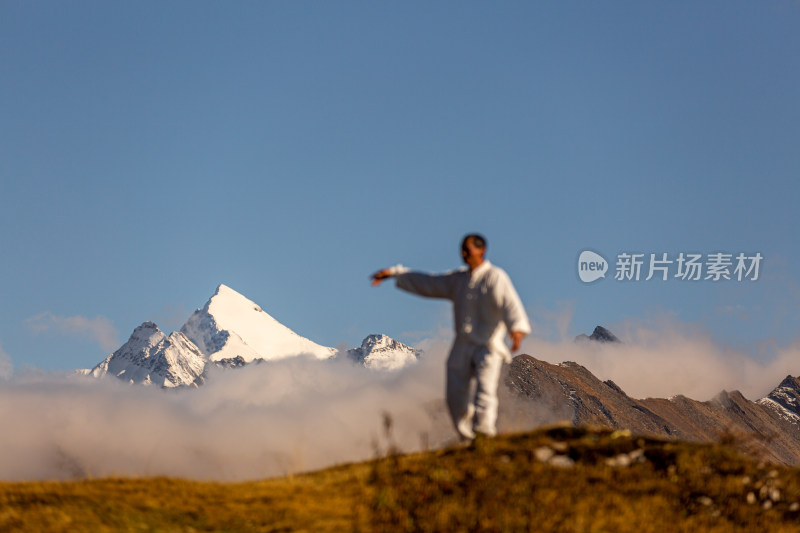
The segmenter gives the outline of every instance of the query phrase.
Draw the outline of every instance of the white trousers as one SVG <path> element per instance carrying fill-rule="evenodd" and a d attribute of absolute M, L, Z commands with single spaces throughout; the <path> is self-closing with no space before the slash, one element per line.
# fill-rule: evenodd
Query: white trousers
<path fill-rule="evenodd" d="M 476 432 L 490 436 L 495 436 L 498 405 L 497 393 L 503 358 L 501 354 L 491 352 L 486 346 L 480 346 L 456 340 L 447 361 L 446 397 L 450 415 L 457 432 L 464 438 L 473 439 Z M 474 396 L 471 394 L 474 382 Z"/>

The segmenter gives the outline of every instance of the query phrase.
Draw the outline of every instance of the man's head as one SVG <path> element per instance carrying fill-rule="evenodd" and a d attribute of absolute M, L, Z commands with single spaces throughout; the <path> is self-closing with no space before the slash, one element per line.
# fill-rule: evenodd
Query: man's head
<path fill-rule="evenodd" d="M 464 261 L 469 267 L 471 271 L 483 262 L 487 246 L 486 240 L 481 234 L 469 234 L 462 239 L 461 254 Z"/>

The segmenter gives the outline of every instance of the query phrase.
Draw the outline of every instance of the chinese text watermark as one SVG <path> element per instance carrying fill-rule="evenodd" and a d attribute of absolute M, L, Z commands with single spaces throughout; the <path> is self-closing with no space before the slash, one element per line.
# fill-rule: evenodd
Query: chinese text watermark
<path fill-rule="evenodd" d="M 618 281 L 641 281 L 677 279 L 683 281 L 758 281 L 763 256 L 758 252 L 753 254 L 716 252 L 707 254 L 681 252 L 676 254 L 660 253 L 644 253 L 622 252 L 617 255 L 614 267 L 614 279 Z M 585 250 L 578 257 L 578 275 L 582 282 L 589 283 L 604 277 L 610 266 L 604 257 L 593 251 Z"/>

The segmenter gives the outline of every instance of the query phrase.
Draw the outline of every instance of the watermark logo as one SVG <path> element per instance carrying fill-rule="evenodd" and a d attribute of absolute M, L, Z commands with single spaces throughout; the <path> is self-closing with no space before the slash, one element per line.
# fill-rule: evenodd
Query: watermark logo
<path fill-rule="evenodd" d="M 578 259 L 578 274 L 581 280 L 585 283 L 590 283 L 604 277 L 608 269 L 608 263 L 604 257 L 590 250 L 584 250 L 580 255 Z"/>
<path fill-rule="evenodd" d="M 663 281 L 674 279 L 682 281 L 758 281 L 760 274 L 760 269 L 764 257 L 758 252 L 753 254 L 716 252 L 707 254 L 682 252 L 678 254 L 621 252 L 617 254 L 613 279 L 617 281 L 649 281 L 653 279 Z M 582 282 L 590 283 L 604 277 L 609 265 L 604 257 L 593 251 L 586 250 L 580 253 L 578 261 L 578 274 Z"/>

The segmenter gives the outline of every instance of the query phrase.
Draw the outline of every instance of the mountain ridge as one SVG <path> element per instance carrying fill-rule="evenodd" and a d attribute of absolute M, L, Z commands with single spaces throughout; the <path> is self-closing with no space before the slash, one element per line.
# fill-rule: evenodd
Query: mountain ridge
<path fill-rule="evenodd" d="M 786 408 L 776 408 L 774 397 L 787 397 L 792 401 L 800 391 L 800 379 L 789 376 L 766 397 L 756 401 L 750 401 L 738 391 L 722 391 L 709 401 L 702 402 L 679 395 L 667 399 L 657 398 L 633 399 L 612 381 L 602 381 L 584 367 L 574 362 L 566 362 L 555 365 L 524 354 L 515 357 L 504 376 L 506 403 L 514 406 L 511 412 L 505 412 L 506 417 L 525 416 L 526 408 L 535 414 L 535 422 L 539 424 L 566 420 L 576 426 L 599 426 L 626 430 L 650 436 L 699 442 L 717 440 L 732 435 L 749 440 L 767 459 L 790 465 L 800 465 L 800 426 L 794 418 L 785 416 Z"/>
<path fill-rule="evenodd" d="M 306 355 L 319 359 L 337 357 L 337 349 L 320 345 L 298 334 L 275 319 L 254 302 L 224 284 L 220 284 L 204 306 L 195 310 L 179 330 L 167 335 L 153 322 L 145 321 L 135 329 L 126 343 L 90 370 L 79 370 L 75 372 L 97 378 L 110 375 L 131 383 L 168 387 L 197 386 L 204 383 L 208 364 L 224 368 L 239 368 L 255 362 L 270 361 Z M 360 346 L 347 351 L 347 356 L 355 362 L 373 370 L 396 370 L 417 360 L 422 352 L 382 334 L 375 334 L 367 336 Z"/>

